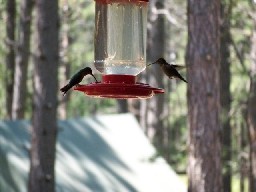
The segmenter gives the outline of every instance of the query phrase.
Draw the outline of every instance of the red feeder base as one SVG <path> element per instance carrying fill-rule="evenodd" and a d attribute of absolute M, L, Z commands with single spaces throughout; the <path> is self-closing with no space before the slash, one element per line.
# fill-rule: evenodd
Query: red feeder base
<path fill-rule="evenodd" d="M 124 99 L 133 98 L 142 99 L 149 98 L 156 94 L 164 93 L 164 90 L 160 88 L 156 88 L 152 87 L 147 84 L 136 82 L 136 76 L 128 75 L 103 75 L 102 80 L 104 81 L 97 83 L 93 83 L 85 85 L 81 85 L 74 88 L 74 90 L 80 91 L 91 97 L 108 98 Z"/>

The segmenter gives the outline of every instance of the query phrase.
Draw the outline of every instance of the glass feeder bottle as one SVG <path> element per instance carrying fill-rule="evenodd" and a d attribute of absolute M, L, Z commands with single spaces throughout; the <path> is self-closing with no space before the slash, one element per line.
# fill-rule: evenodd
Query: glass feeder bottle
<path fill-rule="evenodd" d="M 106 75 L 131 75 L 136 76 L 146 68 L 146 32 L 147 14 L 148 0 L 96 0 L 95 27 L 95 59 L 94 64 L 97 70 Z"/>

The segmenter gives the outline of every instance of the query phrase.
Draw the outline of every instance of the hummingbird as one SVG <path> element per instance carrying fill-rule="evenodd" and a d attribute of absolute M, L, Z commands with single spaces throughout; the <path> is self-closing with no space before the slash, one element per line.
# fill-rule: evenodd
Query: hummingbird
<path fill-rule="evenodd" d="M 176 78 L 180 79 L 185 82 L 187 83 L 187 81 L 179 74 L 178 70 L 185 67 L 185 66 L 176 65 L 167 63 L 165 59 L 161 58 L 159 58 L 159 59 L 152 63 L 147 65 L 148 66 L 154 64 L 159 64 L 164 73 L 171 79 L 172 78 Z"/>
<path fill-rule="evenodd" d="M 63 92 L 63 96 L 74 86 L 80 85 L 78 84 L 83 80 L 84 76 L 88 75 L 89 74 L 94 77 L 95 81 L 98 82 L 94 75 L 92 73 L 92 69 L 90 67 L 86 67 L 84 68 L 79 71 L 74 75 L 73 75 L 68 84 L 67 84 L 59 90 L 62 92 Z"/>

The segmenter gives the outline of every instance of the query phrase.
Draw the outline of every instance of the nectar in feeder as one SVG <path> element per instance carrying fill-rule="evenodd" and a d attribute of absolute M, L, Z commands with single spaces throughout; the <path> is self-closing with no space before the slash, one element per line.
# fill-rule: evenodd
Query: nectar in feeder
<path fill-rule="evenodd" d="M 134 1 L 116 0 L 110 1 L 98 0 L 95 5 L 103 8 L 98 11 L 96 10 L 95 42 L 95 67 L 101 72 L 105 74 L 112 74 L 137 75 L 145 69 L 146 65 L 146 34 L 147 12 L 147 2 L 143 1 Z"/>
<path fill-rule="evenodd" d="M 151 87 L 147 84 L 140 83 L 136 83 L 136 76 L 146 68 L 146 30 L 148 0 L 96 0 L 95 25 L 95 59 L 94 63 L 97 70 L 103 74 L 102 81 L 101 83 L 95 83 L 75 88 L 76 90 L 85 92 L 86 95 L 96 97 L 119 98 L 123 99 L 130 98 L 147 98 L 151 97 L 155 94 L 165 92 L 161 89 Z"/>

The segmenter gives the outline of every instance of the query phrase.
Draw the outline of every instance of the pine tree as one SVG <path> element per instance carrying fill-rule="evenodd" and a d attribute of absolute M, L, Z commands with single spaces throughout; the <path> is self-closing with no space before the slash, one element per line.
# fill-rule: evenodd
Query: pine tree
<path fill-rule="evenodd" d="M 55 186 L 54 163 L 55 161 L 55 148 L 57 129 L 57 119 L 56 121 L 58 78 L 58 72 L 59 50 L 58 41 L 59 37 L 58 32 L 59 28 L 58 5 L 58 0 L 37 0 L 35 5 L 36 11 L 36 16 L 35 47 L 36 52 L 34 58 L 34 83 L 33 106 L 32 129 L 31 159 L 29 181 L 29 192 L 55 192 Z"/>
<path fill-rule="evenodd" d="M 222 190 L 221 172 L 220 123 L 219 117 L 220 107 L 220 85 L 219 81 L 220 51 L 220 34 L 219 30 L 220 12 L 220 0 L 188 0 L 188 8 L 187 12 L 188 16 L 188 40 L 186 60 L 188 67 L 188 101 L 189 123 L 189 188 L 188 192 L 221 192 Z"/>

